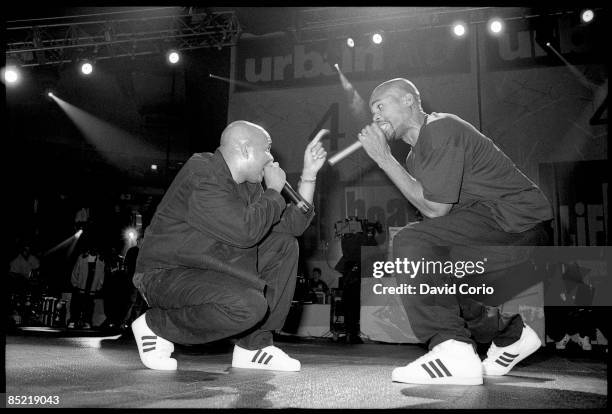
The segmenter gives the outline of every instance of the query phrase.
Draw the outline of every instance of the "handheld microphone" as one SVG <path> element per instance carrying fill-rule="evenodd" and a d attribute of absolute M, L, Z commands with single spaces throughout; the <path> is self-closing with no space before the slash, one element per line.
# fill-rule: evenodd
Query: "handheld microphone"
<path fill-rule="evenodd" d="M 330 158 L 328 159 L 328 163 L 332 166 L 333 166 L 338 162 L 345 158 L 363 146 L 361 142 L 360 141 L 356 141 L 348 147 L 339 152 Z"/>
<path fill-rule="evenodd" d="M 286 182 L 281 192 L 288 197 L 304 214 L 308 213 L 312 209 L 312 205 L 305 200 L 303 198 L 299 193 L 294 190 L 288 182 Z"/>

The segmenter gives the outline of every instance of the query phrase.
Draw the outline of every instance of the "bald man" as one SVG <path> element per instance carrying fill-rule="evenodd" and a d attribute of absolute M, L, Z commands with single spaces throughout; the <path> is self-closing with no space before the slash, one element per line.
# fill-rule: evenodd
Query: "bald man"
<path fill-rule="evenodd" d="M 314 214 L 313 209 L 305 214 L 293 204 L 287 205 L 280 193 L 286 181 L 286 175 L 270 153 L 272 141 L 267 131 L 258 125 L 245 121 L 235 121 L 225 128 L 215 153 L 195 153 L 180 170 L 161 201 L 145 234 L 137 261 L 134 283 L 151 308 L 131 324 L 141 360 L 146 367 L 156 370 L 177 370 L 177 361 L 171 357 L 175 344 L 201 344 L 229 337 L 237 338 L 233 353 L 232 367 L 284 371 L 300 371 L 300 363 L 272 344 L 272 331 L 282 328 L 289 309 L 296 282 L 298 255 L 297 237 L 307 228 Z M 302 175 L 297 190 L 307 202 L 312 203 L 317 173 L 325 161 L 326 153 L 318 137 L 306 146 Z"/>
<path fill-rule="evenodd" d="M 369 103 L 374 121 L 360 132 L 359 139 L 367 153 L 387 175 L 409 202 L 423 214 L 424 220 L 399 232 L 392 241 L 394 258 L 413 260 L 448 260 L 457 264 L 484 261 L 484 276 L 465 276 L 461 283 L 488 283 L 495 279 L 516 280 L 529 267 L 524 264 L 534 246 L 547 243 L 546 222 L 552 218 L 552 210 L 545 196 L 492 141 L 467 122 L 454 115 L 445 113 L 425 113 L 422 108 L 420 94 L 415 85 L 406 79 L 399 78 L 384 82 L 373 90 Z M 519 362 L 538 349 L 541 343 L 536 333 L 524 323 L 519 314 L 504 314 L 496 307 L 486 306 L 463 294 L 434 294 L 428 289 L 420 290 L 420 283 L 439 288 L 459 284 L 454 276 L 439 271 L 419 274 L 409 281 L 401 279 L 398 283 L 413 282 L 419 289 L 419 294 L 401 296 L 415 336 L 428 345 L 430 352 L 403 367 L 396 368 L 392 374 L 392 381 L 421 384 L 454 384 L 475 385 L 483 383 L 483 375 L 505 375 Z M 403 167 L 392 155 L 387 141 L 401 140 L 412 147 Z M 475 351 L 475 342 L 491 343 L 486 359 L 482 363 Z"/>

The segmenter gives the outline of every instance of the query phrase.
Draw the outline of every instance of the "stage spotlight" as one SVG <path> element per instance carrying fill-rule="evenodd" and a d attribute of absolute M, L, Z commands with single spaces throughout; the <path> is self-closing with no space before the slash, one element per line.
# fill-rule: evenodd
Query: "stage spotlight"
<path fill-rule="evenodd" d="M 372 36 L 372 41 L 373 43 L 378 45 L 382 43 L 383 41 L 383 35 L 380 33 L 374 33 Z"/>
<path fill-rule="evenodd" d="M 93 71 L 93 65 L 91 62 L 87 61 L 83 61 L 82 63 L 81 61 L 80 67 L 81 73 L 85 75 L 90 75 Z"/>
<path fill-rule="evenodd" d="M 47 88 L 44 92 L 44 97 L 50 101 L 53 101 L 53 97 L 54 99 L 56 96 L 54 90 Z"/>
<path fill-rule="evenodd" d="M 353 48 L 355 46 L 355 42 L 353 38 L 349 37 L 346 42 L 348 47 L 351 48 Z"/>
<path fill-rule="evenodd" d="M 16 67 L 12 66 L 8 66 L 4 68 L 3 69 L 3 76 L 5 83 L 10 84 L 15 84 L 20 80 L 20 76 L 19 71 Z"/>
<path fill-rule="evenodd" d="M 74 235 L 75 238 L 77 239 L 82 235 L 83 231 L 82 229 L 79 229 Z"/>
<path fill-rule="evenodd" d="M 590 9 L 586 9 L 581 12 L 581 21 L 584 23 L 589 23 L 593 20 L 594 16 L 594 11 Z"/>
<path fill-rule="evenodd" d="M 124 230 L 124 237 L 127 242 L 130 243 L 135 243 L 138 237 L 138 232 L 135 228 L 131 227 Z"/>
<path fill-rule="evenodd" d="M 466 33 L 466 27 L 464 23 L 455 23 L 452 28 L 452 30 L 453 34 L 457 37 L 463 37 Z"/>
<path fill-rule="evenodd" d="M 493 18 L 495 19 L 490 20 L 488 24 L 489 31 L 493 34 L 500 34 L 503 29 L 503 21 L 497 18 Z"/>
<path fill-rule="evenodd" d="M 158 170 L 158 166 L 155 164 L 151 164 L 150 168 L 152 171 L 156 171 Z"/>
<path fill-rule="evenodd" d="M 167 58 L 169 63 L 172 64 L 176 64 L 179 62 L 180 58 L 180 54 L 175 50 L 172 50 L 167 53 Z"/>

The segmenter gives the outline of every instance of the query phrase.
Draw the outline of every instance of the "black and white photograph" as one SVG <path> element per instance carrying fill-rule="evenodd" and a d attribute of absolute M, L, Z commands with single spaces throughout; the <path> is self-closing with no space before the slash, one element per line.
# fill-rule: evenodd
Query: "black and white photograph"
<path fill-rule="evenodd" d="M 612 307 L 608 141 L 608 8 L 600 4 L 518 5 L 449 5 L 445 6 L 189 6 L 147 5 L 41 6 L 19 4 L 4 12 L 5 171 L 6 220 L 3 408 L 191 409 L 320 409 L 603 410 L 608 406 L 608 340 Z"/>

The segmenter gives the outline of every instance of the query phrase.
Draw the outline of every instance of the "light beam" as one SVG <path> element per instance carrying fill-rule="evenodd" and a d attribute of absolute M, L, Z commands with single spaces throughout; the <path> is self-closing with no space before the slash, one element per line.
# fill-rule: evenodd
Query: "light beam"
<path fill-rule="evenodd" d="M 129 168 L 134 163 L 129 158 L 136 156 L 144 158 L 160 159 L 166 156 L 162 150 L 146 144 L 143 140 L 139 139 L 124 131 L 71 104 L 65 101 L 56 95 L 50 94 L 50 98 L 54 100 L 73 122 L 82 134 L 100 153 L 106 160 L 118 167 L 125 169 Z"/>

